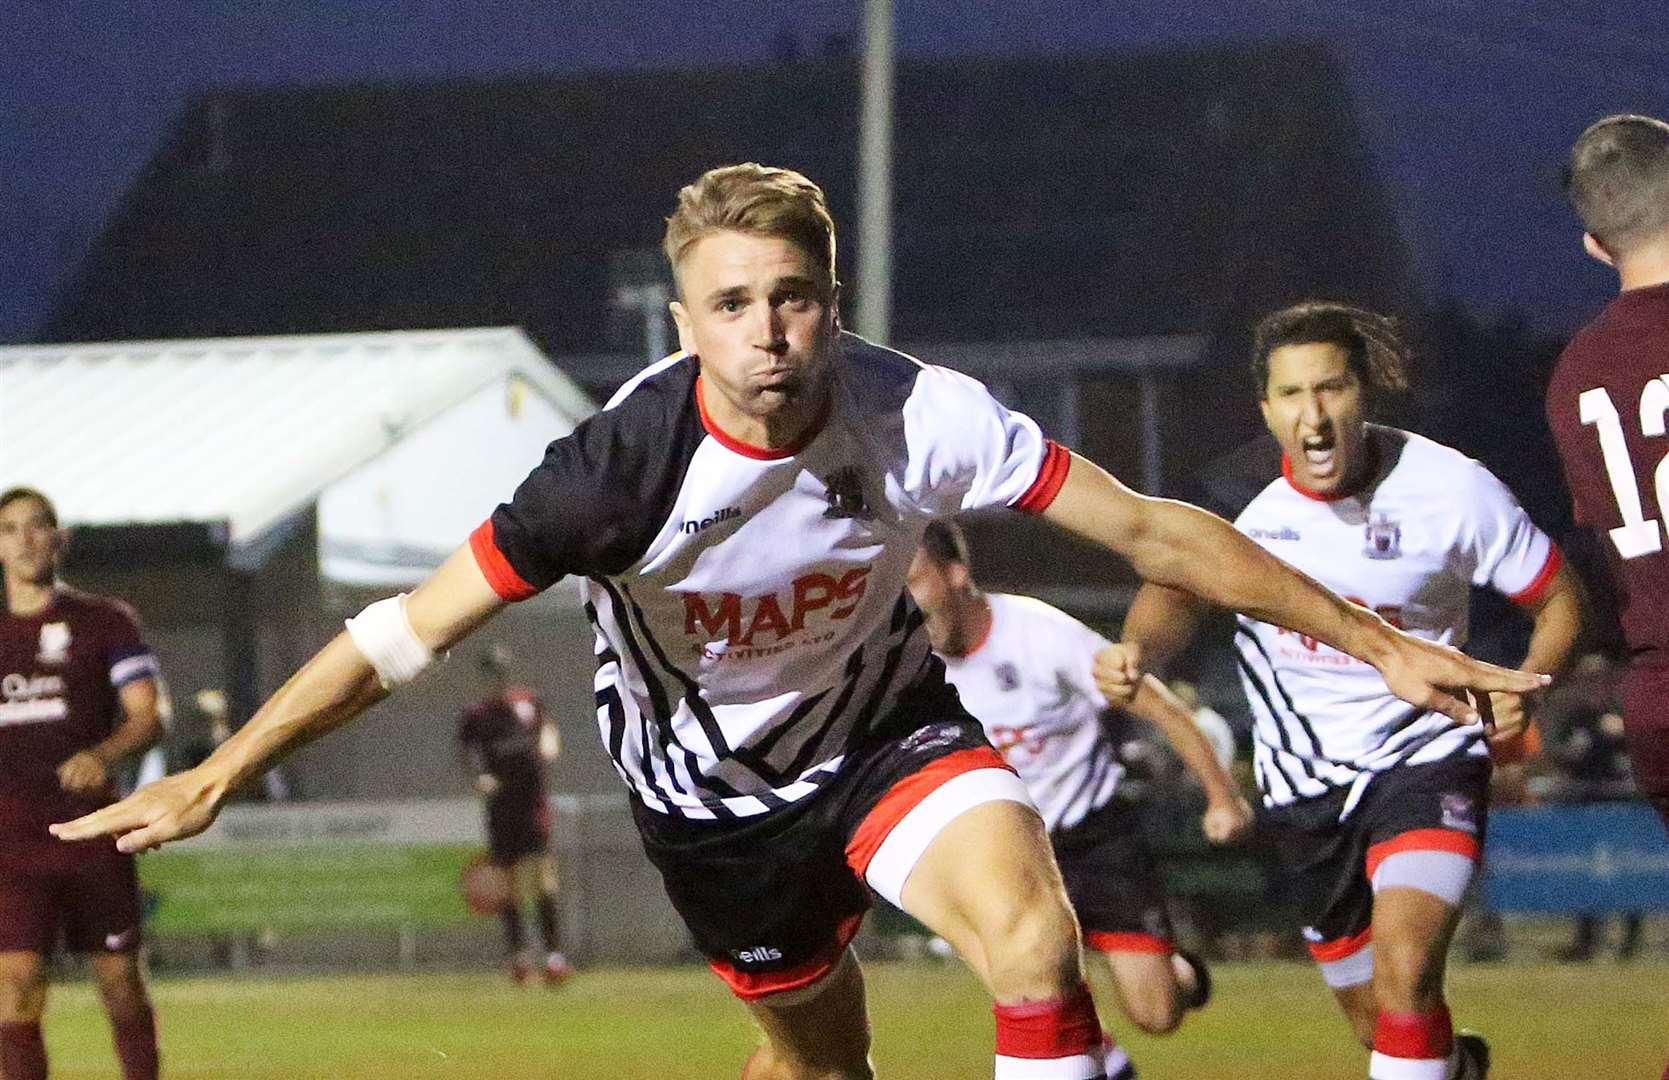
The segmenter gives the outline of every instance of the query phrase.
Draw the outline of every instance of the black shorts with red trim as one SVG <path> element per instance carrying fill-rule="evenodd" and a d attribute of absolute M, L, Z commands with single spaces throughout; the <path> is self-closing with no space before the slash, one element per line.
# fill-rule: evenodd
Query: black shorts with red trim
<path fill-rule="evenodd" d="M 872 899 L 862 874 L 890 825 L 935 788 L 939 782 L 976 768 L 1006 768 L 979 723 L 963 711 L 953 691 L 942 684 L 914 690 L 863 746 L 850 751 L 839 772 L 816 793 L 764 815 L 732 821 L 698 821 L 657 813 L 633 800 L 634 816 L 648 857 L 662 875 L 667 895 L 710 964 L 738 996 L 749 999 L 808 986 L 830 972 L 855 934 Z"/>
<path fill-rule="evenodd" d="M 1442 850 L 1478 857 L 1485 835 L 1491 763 L 1488 757 L 1459 754 L 1434 763 L 1396 767 L 1374 777 L 1346 820 L 1338 820 L 1349 797 L 1347 788 L 1261 813 L 1259 826 L 1270 835 L 1313 955 L 1325 962 L 1353 952 L 1369 940 L 1373 906 L 1372 874 L 1385 856 L 1404 850 Z"/>
<path fill-rule="evenodd" d="M 112 853 L 66 861 L 48 850 L 41 858 L 0 856 L 0 952 L 20 951 L 48 954 L 60 944 L 74 953 L 131 952 L 142 944 L 141 906 L 134 857 Z"/>
<path fill-rule="evenodd" d="M 1133 804 L 1115 798 L 1074 825 L 1051 834 L 1051 839 L 1071 903 L 1077 913 L 1086 946 L 1100 952 L 1145 952 L 1168 953 L 1174 950 L 1174 936 L 1159 866 L 1145 838 L 1140 812 Z"/>

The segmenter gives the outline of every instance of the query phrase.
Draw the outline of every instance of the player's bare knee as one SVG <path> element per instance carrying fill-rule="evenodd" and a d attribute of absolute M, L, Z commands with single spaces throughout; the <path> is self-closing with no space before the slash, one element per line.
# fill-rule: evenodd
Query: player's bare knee
<path fill-rule="evenodd" d="M 1380 947 L 1376 950 L 1373 980 L 1374 994 L 1381 1009 L 1397 1012 L 1424 1012 L 1436 1007 L 1441 1002 L 1442 986 L 1442 970 L 1424 944 L 1399 948 Z"/>
<path fill-rule="evenodd" d="M 40 957 L 12 953 L 0 966 L 0 1022 L 30 1021 L 39 1019 L 44 1010 L 47 992 L 47 979 L 44 965 Z"/>
<path fill-rule="evenodd" d="M 1002 1004 L 1059 997 L 1078 985 L 1083 979 L 1078 923 L 1064 896 L 1057 890 L 1042 889 L 1025 899 L 1017 898 L 978 929 L 989 967 L 988 976 L 995 999 Z"/>
<path fill-rule="evenodd" d="M 1149 1035 L 1169 1035 L 1180 1027 L 1184 1014 L 1176 994 L 1156 989 L 1151 992 L 1127 996 L 1125 1000 L 1125 1016 L 1134 1026 Z"/>

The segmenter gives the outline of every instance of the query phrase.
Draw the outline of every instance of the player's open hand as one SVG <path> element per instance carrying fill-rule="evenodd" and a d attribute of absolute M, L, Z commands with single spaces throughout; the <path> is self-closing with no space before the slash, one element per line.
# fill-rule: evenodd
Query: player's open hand
<path fill-rule="evenodd" d="M 83 750 L 73 755 L 58 766 L 56 775 L 62 790 L 72 793 L 88 793 L 102 790 L 108 782 L 108 769 L 103 759 L 89 750 Z"/>
<path fill-rule="evenodd" d="M 1107 646 L 1099 651 L 1094 657 L 1093 678 L 1097 687 L 1112 707 L 1124 707 L 1130 704 L 1142 686 L 1144 673 L 1141 666 L 1140 646 L 1134 643 L 1122 643 Z"/>
<path fill-rule="evenodd" d="M 212 823 L 219 809 L 214 785 L 195 768 L 148 784 L 121 801 L 69 822 L 49 826 L 51 833 L 60 840 L 73 841 L 114 835 L 119 850 L 130 853 L 151 849 L 171 840 L 187 838 L 203 831 Z"/>
<path fill-rule="evenodd" d="M 1462 724 L 1484 722 L 1487 728 L 1493 729 L 1489 693 L 1520 695 L 1539 689 L 1550 683 L 1550 676 L 1501 667 L 1471 658 L 1456 649 L 1425 640 L 1387 627 L 1387 646 L 1373 662 L 1394 694 L 1411 704 L 1443 714 Z"/>
<path fill-rule="evenodd" d="M 1231 844 L 1245 837 L 1252 827 L 1254 816 L 1252 808 L 1244 797 L 1237 793 L 1231 798 L 1212 799 L 1202 819 L 1203 831 L 1210 842 L 1217 845 Z"/>

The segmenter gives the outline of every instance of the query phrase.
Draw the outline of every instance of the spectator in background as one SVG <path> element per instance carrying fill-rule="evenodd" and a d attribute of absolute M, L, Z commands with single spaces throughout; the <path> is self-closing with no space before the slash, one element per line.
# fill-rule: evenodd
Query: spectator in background
<path fill-rule="evenodd" d="M 1545 711 L 1549 737 L 1546 753 L 1559 772 L 1550 794 L 1564 802 L 1589 803 L 1636 799 L 1622 716 L 1620 674 L 1611 660 L 1598 653 L 1582 657 L 1563 684 L 1549 695 Z M 1584 962 L 1592 959 L 1600 935 L 1601 916 L 1586 914 L 1577 917 L 1573 941 L 1556 954 L 1565 962 Z M 1617 956 L 1623 960 L 1632 959 L 1638 951 L 1643 921 L 1640 912 L 1624 912 Z"/>
<path fill-rule="evenodd" d="M 547 717 L 541 701 L 530 689 L 510 683 L 511 652 L 503 645 L 494 645 L 482 655 L 479 664 L 486 695 L 463 712 L 458 729 L 459 750 L 473 776 L 475 790 L 483 797 L 491 861 L 506 878 L 502 917 L 508 968 L 517 983 L 528 980 L 534 967 L 527 953 L 520 899 L 532 900 L 545 952 L 541 972 L 546 983 L 555 985 L 574 973 L 561 948 L 555 903 L 558 886 L 557 870 L 550 845 L 551 819 L 544 769 L 560 755 L 560 738 L 554 722 Z"/>

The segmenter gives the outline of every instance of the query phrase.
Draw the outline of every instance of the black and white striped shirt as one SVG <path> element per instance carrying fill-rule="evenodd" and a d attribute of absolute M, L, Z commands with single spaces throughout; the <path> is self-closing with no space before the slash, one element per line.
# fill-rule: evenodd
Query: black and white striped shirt
<path fill-rule="evenodd" d="M 1367 438 L 1378 463 L 1369 486 L 1353 494 L 1323 497 L 1296 486 L 1274 440 L 1263 438 L 1207 468 L 1200 501 L 1273 554 L 1416 636 L 1460 647 L 1466 644 L 1471 587 L 1488 586 L 1520 603 L 1532 603 L 1546 591 L 1562 559 L 1549 538 L 1533 524 L 1507 488 L 1478 462 L 1419 435 L 1370 424 Z M 1322 643 L 1240 615 L 1235 634 L 1237 660 L 1254 723 L 1254 764 L 1264 803 L 1272 808 L 1353 785 L 1397 765 L 1425 763 L 1464 753 L 1486 755 L 1481 725 L 1457 726 L 1445 716 L 1414 708 L 1393 695 L 1375 668 Z"/>
<path fill-rule="evenodd" d="M 606 746 L 623 779 L 650 809 L 692 818 L 732 818 L 766 813 L 817 791 L 908 689 L 941 675 L 904 582 L 920 533 L 931 517 L 996 504 L 1041 511 L 1063 483 L 1070 457 L 1030 420 L 999 405 L 979 382 L 843 334 L 829 414 L 803 445 L 779 451 L 746 446 L 727 436 L 704 416 L 697 359 L 675 354 L 635 377 L 601 412 L 549 447 L 543 462 L 470 538 L 479 565 L 502 598 L 524 599 L 570 573 L 586 576 L 587 612 L 596 628 L 598 722 Z"/>

